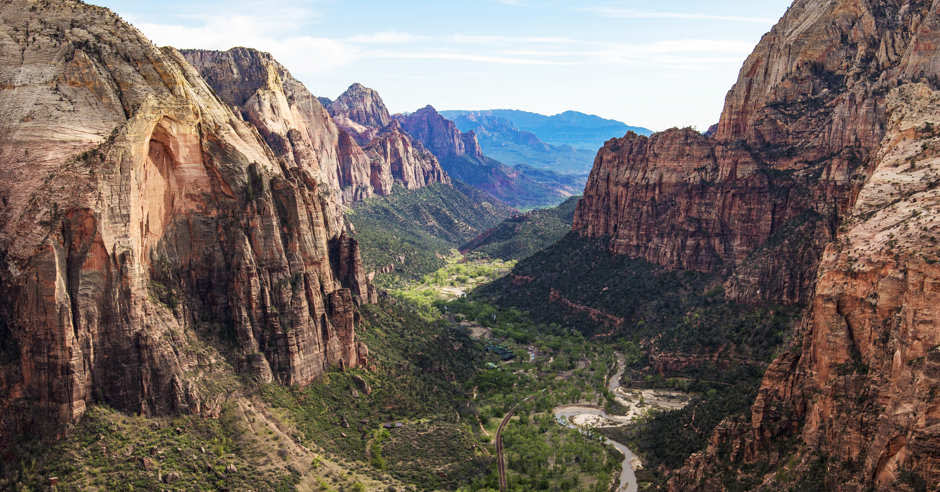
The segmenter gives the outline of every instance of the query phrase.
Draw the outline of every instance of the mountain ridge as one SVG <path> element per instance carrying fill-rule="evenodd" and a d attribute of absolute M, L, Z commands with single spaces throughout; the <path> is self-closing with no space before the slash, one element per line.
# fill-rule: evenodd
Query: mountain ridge
<path fill-rule="evenodd" d="M 630 131 L 644 135 L 653 134 L 651 130 L 598 116 L 571 110 L 550 116 L 521 110 L 509 109 L 471 111 L 461 110 L 443 111 L 442 114 L 449 118 L 471 115 L 497 116 L 508 120 L 521 130 L 531 132 L 544 142 L 554 145 L 569 145 L 575 148 L 595 152 L 609 139 L 622 136 Z"/>

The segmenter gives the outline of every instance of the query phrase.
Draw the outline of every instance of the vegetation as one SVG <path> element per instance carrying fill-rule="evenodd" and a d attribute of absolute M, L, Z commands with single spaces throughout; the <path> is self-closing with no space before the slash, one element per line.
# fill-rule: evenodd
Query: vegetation
<path fill-rule="evenodd" d="M 444 266 L 444 259 L 452 254 L 453 250 L 514 213 L 513 209 L 489 196 L 459 183 L 452 185 L 435 185 L 413 191 L 398 189 L 391 196 L 372 199 L 358 205 L 346 215 L 356 228 L 364 263 L 368 271 L 380 271 L 390 266 L 395 273 L 377 275 L 377 284 L 384 286 L 400 284 L 397 279 L 415 280 Z"/>
<path fill-rule="evenodd" d="M 711 354 L 730 347 L 734 347 L 733 359 L 760 362 L 768 362 L 789 332 L 798 310 L 792 307 L 742 305 L 725 300 L 721 286 L 722 279 L 715 275 L 684 271 L 671 271 L 647 262 L 609 253 L 604 242 L 582 239 L 572 233 L 551 247 L 519 263 L 513 272 L 514 278 L 504 278 L 478 291 L 477 298 L 520 309 L 543 321 L 557 321 L 588 336 L 620 337 L 638 344 L 647 344 L 655 338 L 656 350 L 692 354 Z M 569 302 L 549 302 L 553 292 Z M 603 317 L 593 316 L 587 309 L 597 310 Z"/>
<path fill-rule="evenodd" d="M 667 270 L 649 263 L 607 253 L 604 240 L 593 242 L 570 235 L 548 248 L 520 262 L 510 276 L 478 289 L 465 303 L 477 305 L 498 305 L 504 311 L 552 325 L 557 332 L 574 331 L 624 353 L 629 367 L 624 376 L 626 387 L 671 388 L 698 395 L 689 406 L 680 411 L 653 413 L 636 425 L 604 431 L 609 438 L 626 443 L 645 460 L 646 466 L 639 478 L 654 488 L 664 485 L 663 471 L 679 468 L 690 454 L 704 449 L 715 427 L 724 419 L 747 414 L 767 364 L 789 334 L 800 308 L 768 305 L 744 305 L 726 301 L 721 285 L 723 279 L 717 275 Z M 664 354 L 667 360 L 682 360 L 682 364 L 663 364 L 655 354 Z M 526 333 L 508 333 L 513 338 L 525 337 Z M 544 339 L 547 333 L 538 333 L 535 339 Z"/>
<path fill-rule="evenodd" d="M 595 437 L 585 436 L 555 423 L 550 410 L 561 403 L 602 402 L 604 384 L 614 360 L 610 349 L 585 341 L 581 333 L 536 324 L 516 310 L 505 310 L 463 299 L 449 300 L 445 293 L 420 307 L 407 300 L 409 296 L 403 290 L 394 298 L 386 298 L 377 306 L 363 306 L 364 325 L 359 332 L 370 347 L 372 371 L 335 372 L 302 390 L 267 384 L 262 391 L 265 401 L 297 434 L 297 440 L 309 446 L 322 446 L 331 456 L 351 459 L 425 490 L 489 490 L 497 488 L 494 435 L 503 415 L 529 395 L 537 396 L 521 405 L 504 438 L 512 490 L 569 490 L 572 483 L 580 490 L 606 490 L 622 457 Z M 472 339 L 467 323 L 485 325 L 492 332 L 488 340 Z M 515 356 L 507 362 L 488 347 L 501 346 Z M 494 271 L 506 269 L 481 262 L 465 268 Z M 449 278 L 457 262 L 441 275 L 428 278 Z M 529 356 L 529 343 L 538 339 L 531 347 L 539 356 Z"/>
<path fill-rule="evenodd" d="M 603 434 L 612 439 L 626 444 L 643 459 L 645 472 L 638 474 L 638 481 L 663 486 L 667 477 L 661 471 L 679 469 L 692 453 L 705 449 L 715 427 L 725 419 L 744 415 L 748 411 L 756 396 L 763 371 L 749 366 L 739 366 L 722 379 L 735 381 L 729 384 L 698 380 L 689 382 L 684 389 L 698 395 L 690 404 L 681 410 L 650 413 L 641 421 L 629 427 L 604 429 Z"/>
<path fill-rule="evenodd" d="M 0 488 L 7 490 L 47 490 L 53 478 L 57 479 L 57 490 L 230 490 L 259 489 L 284 491 L 293 490 L 300 477 L 296 472 L 273 464 L 263 464 L 264 453 L 247 436 L 246 424 L 235 407 L 227 406 L 219 419 L 206 419 L 196 416 L 156 419 L 129 416 L 102 406 L 90 408 L 80 422 L 66 438 L 53 443 L 41 442 L 29 443 L 18 449 L 19 459 L 4 461 L 15 466 L 11 469 L 0 469 L 3 473 Z"/>
<path fill-rule="evenodd" d="M 515 261 L 489 260 L 479 257 L 469 259 L 457 254 L 446 260 L 445 266 L 435 272 L 425 275 L 420 282 L 412 283 L 402 288 L 391 290 L 395 295 L 410 302 L 428 312 L 438 301 L 459 298 L 479 286 L 493 281 L 509 272 L 515 265 Z M 436 312 L 431 316 L 440 316 Z"/>
<path fill-rule="evenodd" d="M 522 260 L 550 246 L 560 240 L 570 231 L 579 197 L 572 197 L 557 207 L 535 210 L 523 215 L 510 218 L 461 247 L 463 251 L 478 253 L 506 260 Z"/>

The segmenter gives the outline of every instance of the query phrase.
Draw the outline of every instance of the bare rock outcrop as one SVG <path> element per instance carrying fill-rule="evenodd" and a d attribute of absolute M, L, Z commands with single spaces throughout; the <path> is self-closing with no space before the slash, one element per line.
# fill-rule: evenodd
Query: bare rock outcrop
<path fill-rule="evenodd" d="M 356 303 L 371 301 L 375 295 L 362 270 L 357 243 L 348 236 L 322 162 L 280 158 L 307 148 L 287 142 L 280 148 L 274 134 L 310 140 L 313 151 L 330 139 L 301 126 L 302 135 L 277 129 L 270 113 L 246 111 L 254 126 L 232 111 L 177 50 L 159 48 L 108 10 L 71 0 L 13 0 L 0 5 L 0 251 L 0 393 L 0 446 L 23 432 L 55 431 L 82 414 L 89 403 L 103 403 L 131 413 L 162 414 L 180 411 L 214 412 L 221 398 L 216 372 L 230 364 L 244 375 L 291 384 L 307 384 L 331 366 L 355 366 L 363 360 L 356 334 Z M 316 99 L 304 100 L 277 71 L 242 71 L 245 81 L 262 80 L 264 88 L 237 86 L 227 95 L 249 109 L 288 99 L 285 109 L 320 108 Z"/>
<path fill-rule="evenodd" d="M 420 142 L 443 161 L 466 156 L 472 159 L 482 159 L 485 158 L 473 132 L 463 134 L 452 121 L 446 119 L 437 112 L 433 107 L 429 105 L 413 113 L 405 115 L 395 115 L 404 130 Z"/>
<path fill-rule="evenodd" d="M 358 83 L 354 83 L 346 91 L 330 104 L 328 109 L 338 125 L 357 137 L 360 143 L 366 144 L 375 136 L 378 131 L 388 125 L 392 119 L 383 101 L 377 92 Z"/>
<path fill-rule="evenodd" d="M 575 219 L 575 230 L 589 237 L 609 237 L 611 250 L 670 267 L 702 271 L 723 271 L 732 274 L 726 289 L 733 299 L 805 302 L 809 299 L 820 255 L 872 169 L 872 160 L 885 132 L 885 95 L 900 80 L 922 80 L 936 83 L 937 64 L 934 2 L 879 1 L 878 6 L 851 0 L 819 2 L 797 1 L 781 22 L 766 35 L 742 68 L 738 81 L 728 95 L 715 136 L 707 138 L 691 130 L 671 130 L 646 138 L 632 134 L 608 142 L 599 153 Z"/>
<path fill-rule="evenodd" d="M 386 160 L 387 156 L 363 149 L 392 120 L 376 92 L 356 84 L 331 104 L 330 108 L 341 108 L 343 112 L 332 115 L 312 94 L 269 54 L 246 48 L 234 48 L 227 51 L 184 50 L 183 55 L 197 69 L 225 103 L 231 106 L 259 131 L 278 158 L 296 166 L 308 168 L 347 204 L 378 195 L 388 195 L 396 182 L 409 189 L 449 181 L 434 157 L 414 149 L 410 139 L 399 143 L 410 158 L 403 161 L 409 168 L 395 173 L 391 167 L 403 164 L 401 159 L 394 163 Z"/>
<path fill-rule="evenodd" d="M 388 125 L 381 129 L 365 148 L 366 152 L 373 158 L 372 185 L 378 194 L 389 194 L 393 185 L 397 182 L 408 189 L 417 189 L 436 183 L 450 183 L 450 178 L 441 167 L 435 156 L 419 143 L 414 142 L 410 136 L 403 131 L 398 121 L 393 121 Z"/>
<path fill-rule="evenodd" d="M 706 452 L 695 454 L 671 483 L 672 490 L 721 489 L 721 474 L 714 468 L 720 463 L 766 463 L 789 466 L 788 477 L 806 474 L 814 460 L 828 459 L 827 488 L 831 490 L 911 490 L 910 477 L 918 477 L 931 490 L 940 484 L 940 340 L 940 196 L 940 91 L 918 83 L 902 85 L 887 96 L 888 130 L 875 157 L 877 163 L 844 222 L 837 239 L 826 246 L 819 269 L 814 298 L 793 345 L 769 367 L 747 422 L 727 422 L 718 428 Z M 776 474 L 758 478 L 766 491 L 790 487 Z M 780 454 L 780 444 L 797 437 L 801 443 L 790 455 Z"/>
<path fill-rule="evenodd" d="M 940 337 L 940 259 L 936 245 L 940 239 L 940 153 L 940 98 L 940 4 L 936 1 L 797 0 L 746 61 L 713 136 L 675 129 L 646 138 L 631 134 L 608 142 L 600 152 L 575 219 L 575 229 L 585 236 L 610 238 L 609 249 L 673 268 L 727 273 L 726 291 L 733 300 L 805 303 L 809 307 L 792 346 L 769 366 L 759 395 L 748 418 L 728 420 L 717 428 L 707 450 L 694 455 L 670 483 L 672 490 L 723 490 L 726 481 L 749 477 L 767 490 L 788 489 L 794 478 L 815 474 L 831 490 L 915 490 L 918 482 L 933 490 L 940 484 L 940 417 L 937 396 Z M 767 476 L 753 476 L 756 470 L 772 470 Z"/>

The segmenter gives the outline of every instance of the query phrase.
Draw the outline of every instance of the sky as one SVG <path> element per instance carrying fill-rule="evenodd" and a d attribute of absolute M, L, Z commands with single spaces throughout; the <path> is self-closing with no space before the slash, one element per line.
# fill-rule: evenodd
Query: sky
<path fill-rule="evenodd" d="M 117 12 L 157 44 L 185 48 L 226 49 L 240 45 L 270 52 L 316 95 L 335 98 L 355 81 L 378 90 L 391 112 L 411 112 L 429 104 L 440 110 L 518 109 L 548 114 L 577 110 L 656 130 L 688 126 L 704 130 L 719 119 L 726 92 L 731 88 L 745 59 L 759 40 L 785 12 L 791 0 L 661 0 L 657 2 L 626 0 L 400 0 L 168 0 L 157 2 L 134 0 L 91 0 Z"/>

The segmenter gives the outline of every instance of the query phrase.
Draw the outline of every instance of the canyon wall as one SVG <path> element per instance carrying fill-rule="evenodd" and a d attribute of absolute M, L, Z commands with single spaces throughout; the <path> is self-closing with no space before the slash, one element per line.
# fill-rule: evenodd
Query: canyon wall
<path fill-rule="evenodd" d="M 791 347 L 770 366 L 749 418 L 724 422 L 716 431 L 707 451 L 695 455 L 671 483 L 672 490 L 717 490 L 760 469 L 773 470 L 766 476 L 750 477 L 767 490 L 787 489 L 786 478 L 822 474 L 828 488 L 836 490 L 913 490 L 910 484 L 922 479 L 931 491 L 940 481 L 940 417 L 938 401 L 940 274 L 937 244 L 940 239 L 938 92 L 940 88 L 940 2 L 933 0 L 797 0 L 746 61 L 712 136 L 675 129 L 646 138 L 632 134 L 608 142 L 599 152 L 574 224 L 582 236 L 609 238 L 610 250 L 673 268 L 726 273 L 726 295 L 735 301 L 800 303 L 809 306 Z"/>
<path fill-rule="evenodd" d="M 575 230 L 585 236 L 610 238 L 610 250 L 674 268 L 726 272 L 731 276 L 725 288 L 732 299 L 806 303 L 809 299 L 820 255 L 871 172 L 873 156 L 885 132 L 886 92 L 902 81 L 936 81 L 937 54 L 931 52 L 936 33 L 931 30 L 931 2 L 882 1 L 873 6 L 859 1 L 796 2 L 777 26 L 765 36 L 743 66 L 738 81 L 729 92 L 717 131 L 709 138 L 689 129 L 663 132 L 648 138 L 632 134 L 610 141 L 600 150 L 575 219 Z"/>
<path fill-rule="evenodd" d="M 362 364 L 366 349 L 356 340 L 357 303 L 371 302 L 376 294 L 365 278 L 356 241 L 349 236 L 325 162 L 296 158 L 306 150 L 329 152 L 316 121 L 299 137 L 290 129 L 281 133 L 267 113 L 246 111 L 250 124 L 221 100 L 177 50 L 160 49 L 110 11 L 71 0 L 12 0 L 0 7 L 0 254 L 0 447 L 21 433 L 55 432 L 81 415 L 89 404 L 102 403 L 127 412 L 153 414 L 187 411 L 214 413 L 227 396 L 225 367 L 260 380 L 307 384 L 332 366 L 350 367 Z M 260 108 L 288 94 L 238 86 L 226 96 L 240 99 L 246 108 Z M 263 81 L 268 90 L 288 80 L 270 67 L 245 74 L 245 82 Z M 294 93 L 294 108 L 319 109 L 319 103 Z M 288 145 L 276 136 L 310 138 L 309 147 Z"/>

